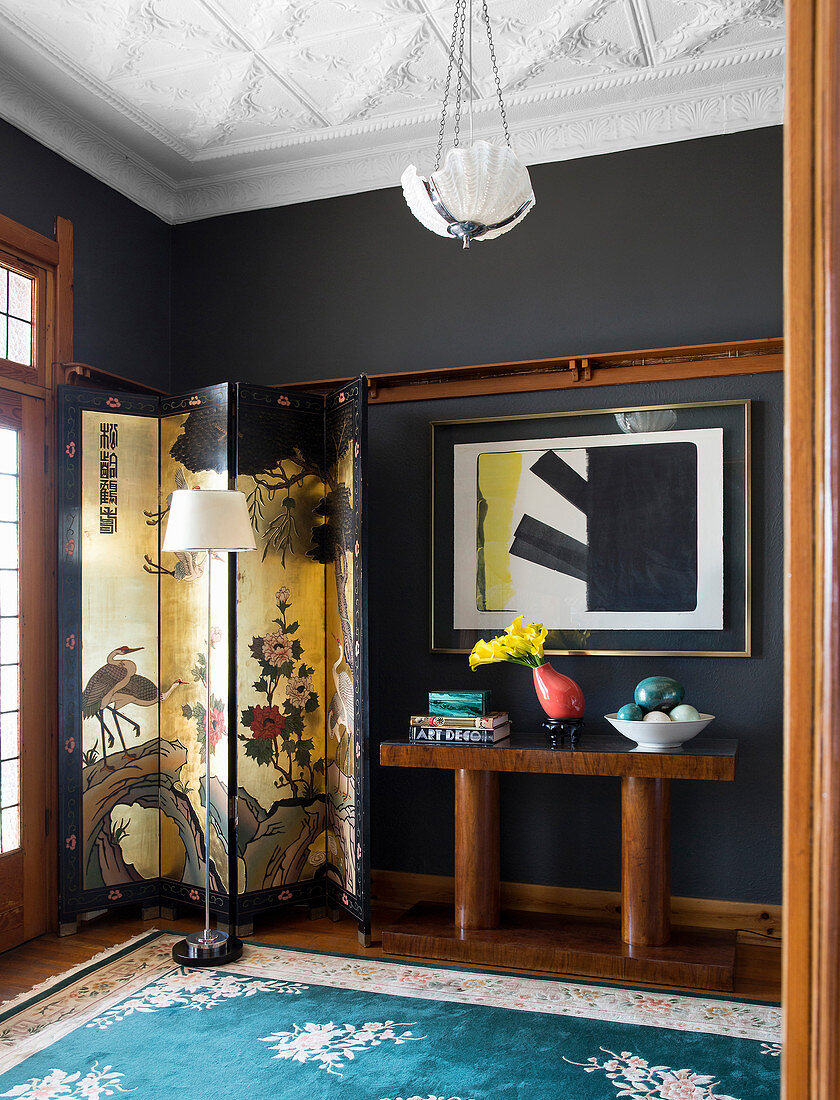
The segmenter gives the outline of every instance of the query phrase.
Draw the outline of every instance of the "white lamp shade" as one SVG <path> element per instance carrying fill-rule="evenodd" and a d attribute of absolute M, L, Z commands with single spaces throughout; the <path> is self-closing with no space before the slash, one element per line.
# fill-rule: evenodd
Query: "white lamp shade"
<path fill-rule="evenodd" d="M 256 547 L 245 495 L 240 491 L 222 490 L 187 489 L 173 491 L 163 546 L 164 551 L 194 551 L 198 550 L 253 551 Z"/>

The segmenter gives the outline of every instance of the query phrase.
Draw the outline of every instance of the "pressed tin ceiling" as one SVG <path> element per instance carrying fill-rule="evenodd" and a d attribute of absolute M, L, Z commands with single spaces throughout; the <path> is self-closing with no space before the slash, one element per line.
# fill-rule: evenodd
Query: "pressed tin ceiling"
<path fill-rule="evenodd" d="M 0 0 L 0 116 L 170 222 L 395 186 L 408 162 L 430 169 L 452 25 L 452 0 Z M 527 165 L 776 124 L 782 122 L 784 29 L 782 0 L 488 0 L 515 151 Z M 476 137 L 498 138 L 500 132 L 486 43 L 476 20 L 475 57 Z"/>

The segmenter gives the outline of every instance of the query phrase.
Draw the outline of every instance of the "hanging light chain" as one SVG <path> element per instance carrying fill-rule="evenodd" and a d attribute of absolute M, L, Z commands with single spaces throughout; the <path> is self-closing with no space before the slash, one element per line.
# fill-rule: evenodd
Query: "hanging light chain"
<path fill-rule="evenodd" d="M 454 64 L 458 30 L 460 7 L 460 0 L 456 0 L 455 13 L 451 40 L 449 49 L 447 73 L 445 83 L 435 161 L 434 172 L 439 169 L 441 160 L 451 82 L 452 69 Z"/>
<path fill-rule="evenodd" d="M 460 143 L 460 129 L 465 71 L 464 49 L 467 26 L 467 0 L 455 0 L 455 9 L 441 113 L 433 172 L 437 172 L 441 163 L 453 69 L 456 73 L 453 147 L 458 147 Z M 501 83 L 487 4 L 487 0 L 482 0 L 481 16 L 487 33 L 492 70 L 506 146 L 512 148 L 508 121 L 502 93 Z M 467 79 L 473 81 L 473 75 L 470 70 Z M 470 38 L 473 29 L 470 23 Z"/>
<path fill-rule="evenodd" d="M 453 146 L 458 147 L 460 140 L 460 124 L 462 108 L 462 90 L 464 74 L 464 48 L 466 25 L 467 0 L 456 0 L 456 7 L 460 12 L 460 31 L 457 58 L 457 75 Z"/>
<path fill-rule="evenodd" d="M 493 74 L 505 139 L 507 147 L 511 149 L 511 143 L 508 122 L 502 94 L 501 84 L 487 5 L 487 0 L 482 0 L 482 16 L 486 27 Z"/>

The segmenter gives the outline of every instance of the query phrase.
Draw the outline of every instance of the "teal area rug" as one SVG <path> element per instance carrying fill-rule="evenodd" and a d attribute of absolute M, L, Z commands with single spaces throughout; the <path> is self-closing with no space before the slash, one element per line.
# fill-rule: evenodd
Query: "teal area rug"
<path fill-rule="evenodd" d="M 175 966 L 169 955 L 175 934 L 155 932 L 136 939 L 0 1007 L 0 1096 L 31 1100 L 93 1100 L 126 1094 L 140 1100 L 263 1100 L 605 1100 L 612 1097 L 683 1100 L 779 1100 L 780 1013 L 775 1005 L 521 976 L 317 953 L 250 944 L 238 962 L 217 970 L 190 970 Z"/>

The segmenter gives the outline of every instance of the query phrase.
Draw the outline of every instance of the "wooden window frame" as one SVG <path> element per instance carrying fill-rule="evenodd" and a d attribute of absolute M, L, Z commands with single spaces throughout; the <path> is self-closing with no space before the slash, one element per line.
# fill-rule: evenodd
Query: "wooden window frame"
<path fill-rule="evenodd" d="M 46 900 L 48 929 L 58 930 L 57 766 L 57 646 L 46 641 L 57 637 L 56 549 L 57 541 L 55 490 L 55 388 L 67 378 L 68 365 L 73 363 L 73 225 L 67 218 L 57 217 L 54 224 L 54 238 L 47 237 L 0 214 L 0 253 L 10 256 L 20 268 L 37 274 L 35 319 L 42 329 L 36 336 L 36 361 L 34 370 L 0 358 L 0 389 L 15 392 L 43 403 L 43 418 L 38 414 L 38 454 L 28 448 L 26 462 L 40 462 L 42 446 L 46 486 L 45 501 L 45 541 L 43 549 L 44 613 L 40 625 L 43 638 L 44 682 L 45 686 L 43 715 L 38 716 L 45 726 L 44 807 Z"/>
<path fill-rule="evenodd" d="M 31 384 L 44 388 L 46 383 L 47 371 L 48 272 L 46 268 L 23 260 L 16 255 L 0 248 L 0 267 L 19 273 L 34 281 L 34 306 L 32 316 L 33 338 L 32 345 L 32 363 L 27 366 L 16 361 L 0 356 L 0 377 Z"/>

